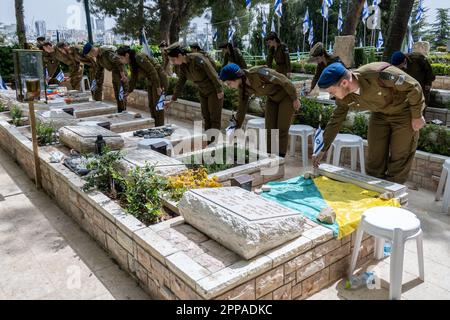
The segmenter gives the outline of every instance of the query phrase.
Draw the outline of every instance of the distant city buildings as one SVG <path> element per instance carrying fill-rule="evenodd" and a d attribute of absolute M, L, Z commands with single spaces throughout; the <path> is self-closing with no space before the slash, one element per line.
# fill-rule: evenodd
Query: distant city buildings
<path fill-rule="evenodd" d="M 42 36 L 46 36 L 46 22 L 41 20 L 35 22 L 35 28 L 36 36 L 38 37 Z"/>

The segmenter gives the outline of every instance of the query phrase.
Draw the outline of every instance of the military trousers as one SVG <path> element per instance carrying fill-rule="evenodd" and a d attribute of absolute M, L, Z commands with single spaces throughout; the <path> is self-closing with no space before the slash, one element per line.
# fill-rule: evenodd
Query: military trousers
<path fill-rule="evenodd" d="M 118 108 L 118 112 L 123 112 L 126 108 L 125 100 L 121 100 L 119 97 L 120 88 L 122 84 L 121 81 L 121 77 L 120 72 L 112 71 L 112 82 L 116 101 Z M 93 99 L 96 101 L 103 101 L 103 94 L 102 96 L 103 91 L 104 73 L 104 69 L 101 69 L 96 72 L 96 83 L 97 87 L 93 95 Z M 124 93 L 126 93 L 128 88 L 124 84 Z"/>
<path fill-rule="evenodd" d="M 81 82 L 82 81 L 84 68 L 82 64 L 74 64 L 70 66 L 69 65 L 70 79 L 70 83 L 73 90 L 81 91 Z"/>
<path fill-rule="evenodd" d="M 202 116 L 204 121 L 204 129 L 205 131 L 209 129 L 214 129 L 221 130 L 221 120 L 223 103 L 223 99 L 218 99 L 216 90 L 206 90 L 208 91 L 199 90 L 199 92 L 201 107 Z"/>
<path fill-rule="evenodd" d="M 270 153 L 276 152 L 275 145 L 272 151 L 271 136 L 272 136 L 271 131 L 273 129 L 279 129 L 279 139 L 278 143 L 279 145 L 279 149 L 278 155 L 285 156 L 287 152 L 289 132 L 290 127 L 293 119 L 294 111 L 293 102 L 290 96 L 286 95 L 278 101 L 279 102 L 272 100 L 269 96 L 266 104 L 265 113 L 265 127 L 267 134 L 267 151 Z"/>
<path fill-rule="evenodd" d="M 411 168 L 418 142 L 419 134 L 412 129 L 410 113 L 406 110 L 403 114 L 393 115 L 387 115 L 380 113 L 373 112 L 369 121 L 368 138 L 368 159 L 366 165 L 367 174 L 379 178 L 402 184 L 406 182 Z"/>
<path fill-rule="evenodd" d="M 156 106 L 159 100 L 159 96 L 157 92 L 157 88 L 154 86 L 150 85 L 147 89 L 148 93 L 148 99 L 150 112 L 152 117 L 155 121 L 155 127 L 163 126 L 165 124 L 164 109 L 159 111 L 156 110 Z"/>

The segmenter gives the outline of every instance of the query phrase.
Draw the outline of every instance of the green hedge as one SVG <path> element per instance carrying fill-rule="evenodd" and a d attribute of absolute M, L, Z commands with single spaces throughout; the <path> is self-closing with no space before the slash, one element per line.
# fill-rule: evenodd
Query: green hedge
<path fill-rule="evenodd" d="M 440 126 L 432 124 L 427 124 L 424 128 L 420 130 L 420 133 L 418 145 L 418 149 L 426 152 L 444 155 L 445 156 L 450 156 L 450 131 L 444 126 Z"/>
<path fill-rule="evenodd" d="M 2 77 L 5 82 L 13 82 L 14 80 L 14 70 L 13 53 L 13 49 L 17 49 L 20 47 L 17 45 L 13 46 L 1 46 L 0 49 L 0 73 Z"/>
<path fill-rule="evenodd" d="M 450 66 L 449 64 L 437 63 L 433 63 L 431 64 L 433 71 L 434 75 L 450 76 Z"/>

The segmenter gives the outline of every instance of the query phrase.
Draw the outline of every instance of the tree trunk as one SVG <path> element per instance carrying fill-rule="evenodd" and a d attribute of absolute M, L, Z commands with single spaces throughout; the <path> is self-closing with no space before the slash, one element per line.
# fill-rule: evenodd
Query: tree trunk
<path fill-rule="evenodd" d="M 172 12 L 173 10 L 170 5 L 170 1 L 168 0 L 159 0 L 160 18 L 160 39 L 161 41 L 165 41 L 170 44 L 170 28 L 173 16 Z"/>
<path fill-rule="evenodd" d="M 23 0 L 15 0 L 15 13 L 16 15 L 17 33 L 19 45 L 21 48 L 25 49 L 26 37 L 25 33 L 24 12 Z"/>
<path fill-rule="evenodd" d="M 143 44 L 141 34 L 142 31 L 141 31 L 145 24 L 144 7 L 144 0 L 139 0 L 138 9 L 138 13 L 139 25 L 138 36 L 139 42 L 141 46 Z"/>
<path fill-rule="evenodd" d="M 394 16 L 391 23 L 385 47 L 384 46 L 383 59 L 385 61 L 389 61 L 392 54 L 395 51 L 401 50 L 401 46 L 407 30 L 407 26 L 409 18 L 410 17 L 414 1 L 415 0 L 398 0 L 397 5 L 395 9 Z"/>
<path fill-rule="evenodd" d="M 355 35 L 357 26 L 360 20 L 361 14 L 363 8 L 364 2 L 364 0 L 352 0 L 351 3 L 349 10 L 344 22 L 343 28 L 342 35 Z"/>

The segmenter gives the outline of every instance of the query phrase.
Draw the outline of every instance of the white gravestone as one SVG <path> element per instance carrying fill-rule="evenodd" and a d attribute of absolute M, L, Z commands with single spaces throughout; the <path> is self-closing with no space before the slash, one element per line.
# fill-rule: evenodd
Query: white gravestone
<path fill-rule="evenodd" d="M 122 137 L 116 133 L 98 126 L 94 127 L 86 126 L 66 126 L 59 129 L 59 137 L 61 142 L 68 147 L 73 149 L 81 153 L 88 153 L 95 152 L 95 143 L 98 135 L 102 135 L 103 139 L 108 147 L 112 150 L 118 150 L 122 148 L 124 144 L 124 141 Z"/>
<path fill-rule="evenodd" d="M 143 167 L 147 163 L 150 165 L 154 166 L 155 172 L 160 175 L 167 176 L 179 174 L 188 169 L 181 161 L 174 159 L 152 150 L 144 149 L 136 149 L 138 150 L 133 150 L 127 153 L 124 158 L 120 163 L 120 169 L 127 172 L 134 167 L 138 166 Z"/>
<path fill-rule="evenodd" d="M 264 252 L 302 235 L 304 219 L 300 213 L 261 197 L 253 193 L 237 187 L 226 187 L 224 188 L 196 189 L 185 193 L 178 206 L 181 214 L 187 222 L 213 239 L 246 259 L 250 259 Z"/>

